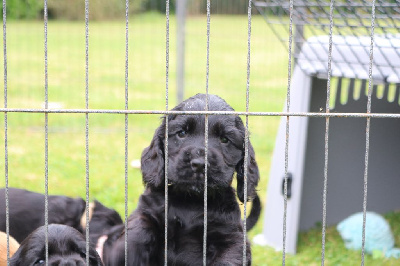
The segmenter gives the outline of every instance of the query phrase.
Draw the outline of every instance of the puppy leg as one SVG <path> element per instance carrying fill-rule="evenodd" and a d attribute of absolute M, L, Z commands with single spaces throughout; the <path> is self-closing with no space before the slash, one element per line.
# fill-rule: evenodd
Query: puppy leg
<path fill-rule="evenodd" d="M 215 255 L 213 260 L 210 264 L 210 265 L 217 266 L 224 266 L 243 265 L 243 256 L 242 258 L 243 250 L 243 244 L 238 242 L 232 246 L 228 249 Z M 251 254 L 250 245 L 248 241 L 247 240 L 246 251 L 246 262 L 245 266 L 251 266 Z"/>
<path fill-rule="evenodd" d="M 232 254 L 225 254 L 230 256 L 223 256 L 212 263 L 209 265 L 218 266 L 226 266 L 243 265 L 243 258 L 241 257 L 232 257 Z M 244 265 L 251 266 L 251 255 L 249 254 L 247 254 L 246 259 L 246 264 Z"/>

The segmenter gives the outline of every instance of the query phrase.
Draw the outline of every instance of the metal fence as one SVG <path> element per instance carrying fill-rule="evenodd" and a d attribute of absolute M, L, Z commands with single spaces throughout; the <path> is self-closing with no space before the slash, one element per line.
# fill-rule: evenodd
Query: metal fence
<path fill-rule="evenodd" d="M 47 1 L 45 0 L 44 17 L 44 55 L 45 67 L 44 71 L 45 107 L 36 109 L 28 108 L 8 108 L 7 101 L 7 27 L 6 0 L 3 0 L 3 42 L 4 64 L 4 108 L 0 108 L 0 112 L 4 112 L 5 146 L 5 174 L 7 217 L 7 235 L 9 236 L 8 212 L 9 208 L 8 197 L 8 123 L 7 119 L 9 113 L 39 113 L 44 114 L 45 120 L 45 184 L 46 206 L 46 228 L 48 224 L 48 211 L 47 207 L 48 187 L 48 114 L 85 114 L 86 174 L 86 234 L 86 243 L 87 254 L 89 249 L 89 155 L 89 114 L 104 114 L 125 115 L 125 228 L 127 228 L 128 161 L 128 116 L 140 114 L 182 115 L 199 114 L 205 115 L 205 138 L 206 152 L 205 156 L 207 161 L 208 129 L 207 124 L 208 116 L 217 115 L 240 115 L 245 116 L 246 133 L 245 137 L 246 153 L 244 162 L 247 162 L 248 150 L 248 116 L 271 116 L 286 117 L 285 171 L 287 175 L 288 154 L 290 123 L 290 118 L 296 116 L 325 118 L 326 122 L 325 145 L 325 156 L 323 202 L 324 208 L 322 216 L 325 222 L 326 212 L 326 201 L 328 172 L 329 130 L 329 122 L 331 117 L 366 118 L 365 166 L 364 183 L 364 196 L 363 249 L 361 260 L 364 265 L 365 226 L 367 203 L 369 144 L 369 131 L 371 118 L 400 118 L 400 114 L 384 114 L 371 112 L 371 98 L 373 83 L 373 74 L 372 69 L 373 63 L 375 30 L 377 17 L 376 10 L 376 1 L 364 1 L 360 7 L 364 10 L 361 21 L 369 20 L 370 26 L 364 25 L 364 29 L 369 32 L 370 40 L 368 75 L 368 104 L 366 113 L 331 113 L 329 103 L 332 62 L 332 37 L 335 26 L 335 2 L 315 1 L 319 4 L 325 3 L 323 9 L 326 13 L 324 19 L 328 20 L 324 27 L 329 33 L 329 46 L 326 70 L 328 75 L 326 107 L 325 112 L 309 112 L 301 113 L 291 112 L 290 104 L 294 99 L 290 99 L 292 66 L 292 60 L 294 36 L 294 16 L 299 14 L 293 6 L 299 2 L 292 0 L 285 2 L 284 6 L 288 16 L 287 24 L 288 28 L 288 57 L 287 100 L 286 104 L 287 108 L 284 112 L 250 112 L 249 107 L 250 79 L 251 62 L 250 58 L 251 44 L 251 25 L 254 1 L 249 0 L 247 8 L 248 20 L 247 61 L 246 108 L 245 112 L 217 112 L 208 110 L 208 103 L 205 111 L 194 112 L 184 111 L 170 111 L 168 106 L 169 92 L 170 17 L 169 0 L 166 0 L 166 33 L 165 40 L 166 44 L 165 59 L 165 110 L 135 110 L 129 109 L 128 102 L 128 63 L 129 1 L 126 1 L 125 84 L 125 108 L 117 110 L 105 109 L 93 109 L 89 108 L 89 31 L 89 0 L 85 0 L 85 89 L 86 109 L 49 109 L 48 104 L 47 25 L 48 21 L 47 12 Z M 209 74 L 210 31 L 212 27 L 211 12 L 211 1 L 207 0 L 206 8 L 207 12 L 207 56 L 205 84 L 207 95 L 208 91 Z M 206 265 L 207 221 L 207 215 L 204 215 L 203 265 Z M 165 176 L 165 222 L 167 225 L 168 195 L 167 170 Z M 165 146 L 165 163 L 168 164 L 168 123 L 166 123 Z M 243 266 L 246 261 L 246 240 L 247 236 L 246 227 L 244 225 L 243 246 Z M 322 264 L 324 264 L 325 240 L 326 225 L 324 221 L 323 226 L 322 253 Z M 284 238 L 282 264 L 285 265 L 285 253 L 286 222 L 284 222 Z M 244 198 L 247 198 L 247 167 L 245 167 L 245 181 Z M 207 214 L 207 188 L 204 192 L 204 213 Z M 165 226 L 165 259 L 167 256 L 167 228 Z M 286 204 L 287 199 L 287 179 L 285 179 L 284 194 Z M 283 1 L 272 1 L 280 10 Z M 396 1 L 394 10 L 398 10 L 400 4 Z M 311 12 L 300 13 L 301 16 L 309 16 Z M 127 259 L 127 248 L 129 243 L 125 242 L 125 250 Z M 48 245 L 46 245 L 46 261 L 48 257 Z M 89 266 L 89 259 L 88 254 L 85 260 Z M 206 169 L 205 184 L 207 184 L 207 167 Z M 244 216 L 246 216 L 246 205 L 244 205 Z M 378 5 L 380 13 L 382 6 Z M 392 22 L 397 25 L 397 19 Z M 285 206 L 285 217 L 286 219 L 286 205 Z M 384 1 L 377 1 L 379 4 Z M 167 265 L 167 258 L 164 264 Z"/>

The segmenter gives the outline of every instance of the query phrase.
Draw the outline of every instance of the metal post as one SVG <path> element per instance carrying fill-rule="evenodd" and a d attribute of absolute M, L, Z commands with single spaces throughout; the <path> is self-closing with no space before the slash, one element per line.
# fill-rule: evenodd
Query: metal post
<path fill-rule="evenodd" d="M 178 103 L 183 101 L 184 93 L 184 76 L 185 58 L 184 60 L 185 54 L 185 26 L 186 10 L 186 6 L 187 0 L 177 0 L 176 3 L 177 30 L 177 101 Z"/>

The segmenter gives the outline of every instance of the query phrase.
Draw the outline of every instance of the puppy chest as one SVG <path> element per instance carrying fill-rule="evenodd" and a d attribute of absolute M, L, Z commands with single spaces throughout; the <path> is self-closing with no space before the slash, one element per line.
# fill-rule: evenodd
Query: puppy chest
<path fill-rule="evenodd" d="M 204 226 L 204 220 L 203 209 L 200 211 L 184 211 L 186 212 L 175 211 L 169 212 L 168 223 L 168 246 L 171 251 L 180 253 L 183 252 L 191 252 L 192 249 L 197 249 L 203 246 Z M 242 227 L 239 221 L 230 215 L 221 215 L 220 213 L 210 212 L 207 216 L 207 252 L 213 252 L 226 247 L 241 240 Z"/>

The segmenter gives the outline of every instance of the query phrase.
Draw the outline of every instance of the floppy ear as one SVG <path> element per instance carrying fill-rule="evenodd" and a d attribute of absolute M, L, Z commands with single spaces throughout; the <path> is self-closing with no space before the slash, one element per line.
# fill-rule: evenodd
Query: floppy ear
<path fill-rule="evenodd" d="M 22 252 L 22 248 L 18 248 L 18 250 L 14 253 L 10 259 L 10 266 L 15 266 L 22 265 L 22 259 L 21 255 L 23 251 Z"/>
<path fill-rule="evenodd" d="M 164 180 L 164 163 L 165 165 L 164 156 L 164 149 L 165 127 L 165 117 L 160 127 L 157 128 L 154 135 L 149 147 L 145 148 L 142 153 L 141 160 L 141 169 L 142 173 L 143 183 L 152 187 L 158 187 L 162 185 Z"/>
<path fill-rule="evenodd" d="M 247 168 L 248 166 L 247 177 L 247 200 L 244 199 L 244 157 L 245 151 L 243 147 L 243 157 L 236 166 L 237 178 L 237 192 L 239 200 L 243 203 L 248 201 L 252 199 L 257 196 L 256 192 L 256 188 L 259 180 L 259 172 L 257 164 L 255 158 L 255 153 L 253 147 L 249 141 L 248 150 L 248 161 Z"/>

